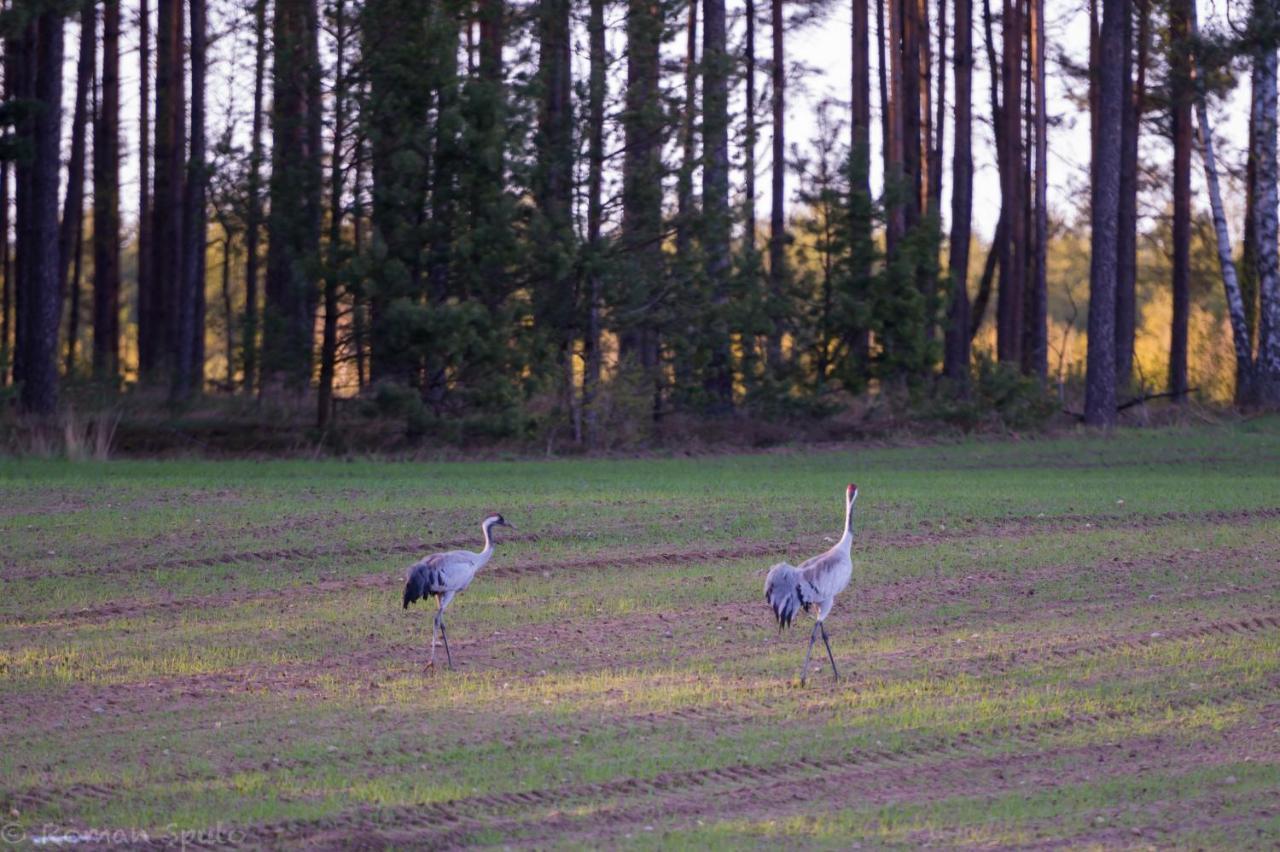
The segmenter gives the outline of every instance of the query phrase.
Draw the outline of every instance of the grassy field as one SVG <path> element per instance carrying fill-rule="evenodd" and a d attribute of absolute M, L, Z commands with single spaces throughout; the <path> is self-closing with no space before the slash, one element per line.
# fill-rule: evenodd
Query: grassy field
<path fill-rule="evenodd" d="M 609 847 L 875 846 L 1276 847 L 1280 828 L 1280 421 L 1262 420 L 1242 425 L 1092 438 L 881 449 L 854 448 L 729 457 L 448 464 L 0 461 L 0 793 L 2 840 L 33 842 L 74 832 L 95 839 L 281 847 L 514 845 Z M 844 680 L 818 668 L 802 690 L 796 680 L 811 621 L 780 635 L 760 595 L 767 566 L 816 554 L 839 535 L 844 484 L 859 483 L 854 579 L 827 622 Z M 431 610 L 400 608 L 404 566 L 442 546 L 479 546 L 478 520 L 495 509 L 518 527 L 449 614 L 455 670 L 426 670 Z"/>

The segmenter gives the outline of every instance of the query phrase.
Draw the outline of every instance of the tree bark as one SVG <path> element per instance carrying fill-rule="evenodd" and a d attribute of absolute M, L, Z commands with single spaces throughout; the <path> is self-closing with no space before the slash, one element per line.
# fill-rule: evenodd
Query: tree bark
<path fill-rule="evenodd" d="M 1275 37 L 1278 10 L 1267 0 L 1254 0 L 1252 26 L 1264 34 L 1253 48 L 1253 129 L 1251 144 L 1256 171 L 1257 191 L 1253 215 L 1260 311 L 1256 362 L 1252 377 L 1251 402 L 1264 407 L 1280 407 L 1280 260 L 1277 242 L 1277 59 Z"/>
<path fill-rule="evenodd" d="M 1186 5 L 1195 0 L 1174 0 L 1170 7 L 1171 87 L 1172 130 L 1174 151 L 1173 172 L 1172 294 L 1173 307 L 1168 389 L 1175 401 L 1184 401 L 1188 388 L 1188 333 L 1190 298 L 1191 188 L 1192 108 L 1191 71 L 1188 52 L 1190 48 L 1190 17 Z"/>
<path fill-rule="evenodd" d="M 698 110 L 697 91 L 698 67 L 697 44 L 699 0 L 689 0 L 686 17 L 686 37 L 684 63 L 684 98 L 679 139 L 682 152 L 676 185 L 677 207 L 675 224 L 676 236 L 676 256 L 682 263 L 688 260 L 692 237 L 694 212 L 693 201 L 694 174 L 697 164 L 696 146 Z"/>
<path fill-rule="evenodd" d="M 22 123 L 30 138 L 32 158 L 19 168 L 26 196 L 19 208 L 18 234 L 21 247 L 20 308 L 26 316 L 21 318 L 18 359 L 22 384 L 20 403 L 27 412 L 46 417 L 56 412 L 58 397 L 57 349 L 60 312 L 60 282 L 58 240 L 58 209 L 63 49 L 63 17 L 53 10 L 40 13 L 28 28 L 28 40 L 24 51 L 26 90 L 39 106 L 34 115 Z"/>
<path fill-rule="evenodd" d="M 1136 278 L 1138 151 L 1144 98 L 1149 10 L 1149 0 L 1138 0 L 1139 26 L 1135 42 L 1131 18 L 1125 22 L 1124 116 L 1121 128 L 1122 148 L 1119 226 L 1119 258 L 1116 315 L 1116 354 L 1118 387 L 1125 387 L 1132 380 L 1137 311 L 1136 302 Z M 1129 70 L 1134 63 L 1136 52 L 1137 82 Z"/>
<path fill-rule="evenodd" d="M 1044 0 L 1029 0 L 1031 12 L 1030 30 L 1032 42 L 1032 85 L 1034 101 L 1034 205 L 1032 217 L 1032 241 L 1033 245 L 1032 278 L 1028 291 L 1029 298 L 1026 363 L 1028 367 L 1027 372 L 1038 377 L 1042 384 L 1047 381 L 1048 336 L 1047 321 L 1047 247 L 1048 229 L 1047 206 L 1047 165 L 1048 161 L 1046 81 Z"/>
<path fill-rule="evenodd" d="M 785 187 L 786 165 L 785 128 L 785 98 L 786 82 L 784 0 L 771 0 L 772 61 L 771 66 L 772 114 L 772 163 L 769 265 L 770 298 L 776 307 L 781 304 L 788 280 L 786 249 L 788 240 L 785 217 Z M 783 327 L 778 315 L 780 311 L 776 308 L 770 312 L 774 322 L 768 338 L 766 356 L 769 367 L 775 370 L 782 366 L 782 347 Z"/>
<path fill-rule="evenodd" d="M 941 209 L 943 160 L 944 154 L 946 114 L 946 77 L 947 61 L 946 46 L 947 24 L 947 0 L 938 0 L 938 36 L 936 116 L 934 124 L 934 139 L 931 150 L 929 199 L 931 210 L 940 215 Z"/>
<path fill-rule="evenodd" d="M 755 0 L 745 0 L 744 71 L 745 90 L 743 155 L 744 159 L 743 175 L 744 185 L 744 229 L 743 240 L 746 251 L 753 256 L 756 250 L 756 150 L 758 135 L 756 116 L 756 63 L 755 40 L 756 11 Z"/>
<path fill-rule="evenodd" d="M 119 175 L 120 146 L 119 129 L 120 90 L 119 75 L 120 0 L 103 0 L 103 48 L 100 109 L 94 128 L 93 190 L 94 196 L 93 253 L 94 259 L 93 360 L 93 370 L 97 378 L 115 381 L 119 375 L 120 247 Z"/>
<path fill-rule="evenodd" d="M 242 335 L 243 369 L 242 382 L 244 390 L 251 395 L 255 391 L 258 371 L 260 254 L 259 239 L 262 226 L 261 169 L 263 157 L 262 137 L 264 121 L 263 107 L 267 48 L 266 0 L 255 0 L 255 56 L 251 138 L 250 145 L 245 241 L 246 251 L 245 292 L 245 310 Z"/>
<path fill-rule="evenodd" d="M 853 296 L 865 301 L 869 295 L 865 291 L 871 282 L 875 249 L 873 234 L 873 202 L 870 183 L 871 163 L 871 90 L 869 41 L 868 0 L 851 0 L 851 103 L 849 197 L 850 253 L 854 282 L 858 289 Z M 870 361 L 870 332 L 866 322 L 861 322 L 845 331 L 856 376 L 864 380 L 869 373 Z"/>
<path fill-rule="evenodd" d="M 149 350 L 143 360 L 143 373 L 152 381 L 171 374 L 179 330 L 178 295 L 184 276 L 182 259 L 184 198 L 183 185 L 185 162 L 185 98 L 182 0 L 158 0 L 157 17 L 154 150 L 154 188 L 152 200 L 152 262 L 150 272 L 152 285 L 152 332 L 147 335 Z"/>
<path fill-rule="evenodd" d="M 972 125 L 972 0 L 955 0 L 955 28 L 953 49 L 955 68 L 955 116 L 952 173 L 951 224 L 949 250 L 949 270 L 951 289 L 945 338 L 944 374 L 955 382 L 967 382 L 970 359 L 970 305 L 968 295 L 968 274 L 971 234 L 972 192 L 973 170 L 971 133 Z"/>
<path fill-rule="evenodd" d="M 703 0 L 705 7 L 703 30 L 703 148 L 702 201 L 703 205 L 705 268 L 712 305 L 711 327 L 708 331 L 709 359 L 704 388 L 710 400 L 710 414 L 726 414 L 733 409 L 733 378 L 729 337 L 725 309 L 728 301 L 731 266 L 731 216 L 729 208 L 729 79 L 733 69 L 727 46 L 725 0 Z"/>
<path fill-rule="evenodd" d="M 1121 140 L 1119 134 L 1101 133 L 1097 143 L 1097 156 L 1093 165 L 1091 270 L 1086 381 L 1085 421 L 1088 425 L 1109 427 L 1116 422 L 1115 329 L 1115 297 L 1117 274 Z M 1123 63 L 1105 62 L 1099 70 L 1098 101 L 1098 124 L 1105 127 L 1119 127 L 1123 109 Z M 1123 27 L 1130 5 L 1129 0 L 1103 0 L 1103 19 L 1098 48 L 1104 56 L 1117 56 L 1123 49 Z"/>
<path fill-rule="evenodd" d="M 298 392 L 309 385 L 312 365 L 313 325 L 319 294 L 310 267 L 317 259 L 319 249 L 321 177 L 319 70 L 317 35 L 318 21 L 315 0 L 277 0 L 275 7 L 272 124 L 273 139 L 268 226 L 268 256 L 263 330 L 262 385 L 277 384 Z"/>
<path fill-rule="evenodd" d="M 81 26 L 75 97 L 71 127 L 71 144 L 68 163 L 68 178 L 58 238 L 60 291 L 69 304 L 66 364 L 65 372 L 70 373 L 73 368 L 79 331 L 80 285 L 78 249 L 83 245 L 84 188 L 86 167 L 86 140 L 89 121 L 89 95 L 96 69 L 97 23 L 96 5 L 89 3 L 82 7 L 80 13 Z M 74 277 L 69 277 L 72 266 L 76 267 Z"/>
<path fill-rule="evenodd" d="M 997 294 L 997 355 L 1000 362 L 1020 365 L 1022 359 L 1024 309 L 1023 300 L 1026 288 L 1026 221 L 1024 213 L 1022 133 L 1020 99 L 1024 24 L 1022 8 L 1023 0 L 1004 0 L 1002 73 L 1003 92 L 1003 157 L 1000 162 L 1002 197 L 1002 208 L 1005 212 L 1007 239 L 1001 242 L 999 287 Z"/>
<path fill-rule="evenodd" d="M 182 224 L 182 277 L 178 286 L 175 304 L 177 325 L 170 397 L 176 402 L 186 402 L 203 388 L 206 261 L 206 185 L 207 179 L 205 127 L 206 27 L 205 0 L 187 0 L 190 19 L 190 60 L 191 74 L 190 149 L 187 161 Z"/>
<path fill-rule="evenodd" d="M 159 333 L 156 294 L 157 287 L 152 269 L 154 254 L 154 242 L 152 238 L 153 215 L 151 191 L 153 186 L 152 151 L 153 129 L 151 119 L 152 96 L 151 87 L 151 33 L 149 0 L 139 0 L 139 191 L 137 251 L 136 257 L 138 373 L 140 380 L 151 367 L 155 357 L 154 337 Z"/>
<path fill-rule="evenodd" d="M 1193 57 L 1192 69 L 1196 111 L 1199 119 L 1198 128 L 1199 144 L 1214 227 L 1219 261 L 1232 334 L 1236 368 L 1236 402 L 1246 402 L 1252 390 L 1254 368 L 1251 335 L 1247 321 L 1245 304 L 1233 254 L 1217 170 L 1212 131 L 1199 61 Z M 1199 38 L 1195 5 L 1183 6 L 1187 13 L 1192 44 Z"/>
<path fill-rule="evenodd" d="M 342 199 L 345 182 L 345 164 L 342 154 L 346 134 L 348 82 L 346 68 L 347 30 L 344 0 L 336 0 L 333 10 L 335 70 L 333 84 L 333 134 L 330 153 L 329 200 L 329 220 L 326 270 L 324 279 L 322 339 L 319 384 L 317 398 L 317 429 L 323 434 L 329 427 L 333 414 L 333 387 L 337 353 L 338 295 L 344 214 Z"/>
<path fill-rule="evenodd" d="M 597 403 L 602 372 L 601 321 L 603 286 L 601 271 L 603 248 L 601 237 L 603 214 L 604 114 L 607 89 L 607 54 L 604 13 L 604 0 L 590 0 L 588 31 L 589 39 L 588 116 L 587 239 L 587 277 L 588 281 L 587 316 L 585 343 L 586 355 L 583 383 L 583 407 L 585 411 L 585 440 L 588 446 L 597 446 L 599 441 L 599 413 Z"/>

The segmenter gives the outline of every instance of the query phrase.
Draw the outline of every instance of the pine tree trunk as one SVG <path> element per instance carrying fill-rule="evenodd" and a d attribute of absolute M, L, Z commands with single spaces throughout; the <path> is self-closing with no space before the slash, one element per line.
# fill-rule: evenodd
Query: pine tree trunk
<path fill-rule="evenodd" d="M 93 371 L 97 378 L 115 381 L 119 375 L 120 249 L 119 177 L 120 142 L 119 131 L 120 89 L 119 76 L 120 0 L 103 0 L 103 48 L 100 111 L 94 127 L 93 191 L 94 197 L 93 216 L 94 296 L 93 321 Z"/>
<path fill-rule="evenodd" d="M 947 18 L 947 0 L 938 0 L 938 40 L 936 117 L 934 123 L 934 140 L 932 144 L 930 166 L 929 206 L 935 215 L 941 215 L 942 180 L 945 137 L 946 107 L 946 82 L 947 56 L 946 52 Z"/>
<path fill-rule="evenodd" d="M 262 190 L 261 169 L 263 157 L 262 140 L 264 120 L 264 97 L 267 45 L 266 0 L 255 0 L 255 56 L 251 138 L 250 145 L 245 242 L 246 252 L 245 293 L 245 310 L 242 333 L 243 369 L 242 384 L 247 393 L 252 394 L 256 387 L 258 370 L 260 253 L 259 241 L 262 225 Z"/>
<path fill-rule="evenodd" d="M 335 69 L 333 83 L 333 133 L 330 150 L 328 251 L 324 280 L 322 337 L 319 384 L 317 396 L 317 429 L 323 434 L 329 427 L 333 414 L 333 387 L 337 356 L 338 296 L 344 213 L 342 202 L 346 167 L 342 154 L 346 138 L 348 80 L 346 71 L 347 27 L 344 0 L 336 0 L 333 11 Z"/>
<path fill-rule="evenodd" d="M 206 261 L 206 184 L 207 180 L 205 128 L 206 26 L 205 0 L 188 0 L 190 23 L 191 82 L 190 147 L 186 170 L 182 240 L 182 278 L 178 286 L 176 305 L 177 329 L 170 397 L 177 402 L 186 401 L 203 389 Z"/>
<path fill-rule="evenodd" d="M 83 219 L 86 160 L 86 139 L 89 120 L 89 94 L 96 68 L 97 18 L 95 4 L 85 4 L 80 11 L 80 38 L 75 97 L 71 129 L 71 144 L 68 165 L 68 178 L 58 239 L 60 292 L 69 304 L 66 363 L 65 371 L 69 373 L 73 367 L 79 330 L 80 284 L 78 267 L 74 277 L 68 278 L 72 266 L 79 267 L 77 249 L 83 245 Z"/>
<path fill-rule="evenodd" d="M 138 374 L 141 379 L 151 367 L 155 353 L 153 339 L 158 332 L 156 312 L 157 307 L 155 278 L 152 272 L 154 245 L 152 237 L 153 216 L 151 190 L 153 185 L 152 152 L 153 129 L 151 119 L 152 98 L 151 85 L 151 35 L 149 0 L 139 0 L 139 132 L 138 136 L 139 156 L 139 197 L 137 231 L 137 318 Z"/>
<path fill-rule="evenodd" d="M 309 385 L 312 365 L 313 322 L 320 294 L 309 268 L 318 258 L 321 211 L 322 171 L 319 138 L 320 114 L 316 0 L 275 0 L 272 126 L 272 170 L 269 184 L 268 257 L 263 325 L 262 386 L 279 385 L 300 393 Z"/>
<path fill-rule="evenodd" d="M 885 0 L 890 3 L 889 10 L 888 60 L 889 76 L 886 109 L 888 116 L 888 139 L 885 147 L 886 255 L 892 258 L 907 229 L 906 212 L 913 191 L 905 165 L 906 147 L 904 139 L 904 112 L 913 105 L 904 93 L 904 78 L 909 75 L 904 67 L 904 0 Z"/>
<path fill-rule="evenodd" d="M 1269 409 L 1280 405 L 1280 260 L 1277 242 L 1277 58 L 1274 34 L 1277 23 L 1277 9 L 1266 0 L 1254 0 L 1252 27 L 1266 34 L 1253 49 L 1253 132 L 1251 143 L 1256 170 L 1257 192 L 1253 214 L 1259 299 L 1259 322 L 1256 364 L 1252 378 L 1251 402 Z"/>
<path fill-rule="evenodd" d="M 707 332 L 710 358 L 703 386 L 710 400 L 709 413 L 722 415 L 731 412 L 733 404 L 733 376 L 727 318 L 725 312 L 728 301 L 731 269 L 731 216 L 729 206 L 729 79 L 733 69 L 727 46 L 725 0 L 703 0 L 705 7 L 703 30 L 703 151 L 702 196 L 704 224 L 703 239 L 707 277 L 712 307 L 710 327 Z"/>
<path fill-rule="evenodd" d="M 1047 245 L 1048 231 L 1047 208 L 1047 124 L 1045 19 L 1045 0 L 1029 0 L 1031 45 L 1031 84 L 1033 100 L 1034 202 L 1032 214 L 1032 236 L 1033 253 L 1028 291 L 1029 301 L 1027 313 L 1027 351 L 1023 354 L 1028 373 L 1037 377 L 1043 385 L 1047 380 L 1048 355 L 1047 302 Z"/>
<path fill-rule="evenodd" d="M 630 0 L 627 21 L 628 62 L 627 83 L 623 121 L 624 131 L 622 250 L 628 257 L 630 291 L 625 298 L 626 318 L 621 339 L 623 356 L 635 360 L 654 389 L 653 412 L 655 420 L 661 417 L 661 377 L 658 370 L 658 330 L 652 316 L 663 283 L 662 150 L 664 124 L 659 87 L 663 5 L 655 0 Z"/>
<path fill-rule="evenodd" d="M 1141 81 L 1135 84 L 1131 71 L 1136 49 L 1139 80 L 1145 76 L 1147 0 L 1139 0 L 1141 26 L 1135 41 L 1132 16 L 1125 20 L 1125 39 L 1123 85 L 1122 153 L 1119 222 L 1119 249 L 1116 312 L 1116 358 L 1118 387 L 1124 388 L 1132 380 L 1136 318 L 1136 276 L 1138 151 L 1143 93 Z"/>
<path fill-rule="evenodd" d="M 10 205 L 10 169 L 7 161 L 0 161 L 0 275 L 3 279 L 0 283 L 0 388 L 9 385 L 13 351 L 12 347 L 14 294 L 13 268 L 11 259 L 9 233 L 10 223 L 9 213 Z M 7 57 L 5 61 L 6 77 L 4 96 L 6 100 L 11 96 L 8 82 L 9 70 L 12 66 Z"/>
<path fill-rule="evenodd" d="M 1026 255 L 1026 228 L 1023 193 L 1024 189 L 1021 111 L 1021 91 L 1023 40 L 1023 26 L 1022 0 L 1005 0 L 1003 23 L 1003 52 L 1001 70 L 1003 93 L 1003 156 L 1000 160 L 1002 199 L 1002 209 L 1005 213 L 1007 238 L 1001 242 L 1000 273 L 997 297 L 997 356 L 1000 362 L 1020 365 L 1022 360 Z"/>
<path fill-rule="evenodd" d="M 775 371 L 782 366 L 782 347 L 783 327 L 779 316 L 788 278 L 786 253 L 787 241 L 785 214 L 786 147 L 785 142 L 785 96 L 786 84 L 784 0 L 771 0 L 772 59 L 771 66 L 772 118 L 772 162 L 769 264 L 770 299 L 774 306 L 770 313 L 773 318 L 773 324 L 768 337 L 766 357 L 770 368 Z"/>
<path fill-rule="evenodd" d="M 865 301 L 868 295 L 865 291 L 871 281 L 875 248 L 873 240 L 873 202 L 870 183 L 871 165 L 871 105 L 868 0 L 851 0 L 851 71 L 850 184 L 850 247 L 852 271 L 859 290 L 854 296 Z M 864 381 L 869 373 L 870 349 L 870 332 L 865 323 L 846 329 L 850 354 L 854 364 L 855 375 Z"/>
<path fill-rule="evenodd" d="M 955 31 L 953 48 L 955 68 L 955 117 L 952 174 L 951 225 L 949 251 L 950 298 L 945 339 L 944 374 L 953 381 L 965 382 L 968 377 L 970 354 L 970 307 L 968 295 L 968 274 L 971 234 L 973 164 L 972 157 L 972 0 L 955 0 Z"/>
<path fill-rule="evenodd" d="M 756 11 L 755 0 L 745 0 L 744 71 L 745 94 L 744 113 L 743 165 L 744 195 L 744 244 L 748 255 L 754 255 L 756 248 L 757 217 L 756 212 L 756 149 L 758 138 L 756 115 L 756 62 L 755 39 Z"/>
<path fill-rule="evenodd" d="M 680 130 L 680 144 L 682 151 L 676 186 L 677 208 L 675 225 L 676 235 L 676 257 L 683 264 L 688 262 L 692 238 L 694 212 L 693 201 L 694 173 L 697 166 L 696 142 L 697 136 L 698 112 L 697 90 L 698 70 L 697 40 L 699 0 L 689 0 L 686 17 L 686 33 L 684 61 L 684 99 Z"/>
<path fill-rule="evenodd" d="M 1117 276 L 1121 138 L 1117 133 L 1101 133 L 1097 142 L 1097 157 L 1092 168 L 1092 242 L 1086 385 L 1085 423 L 1095 426 L 1112 426 L 1116 420 L 1115 323 L 1115 296 Z M 1120 62 L 1105 62 L 1099 70 L 1097 123 L 1104 127 L 1119 127 L 1123 112 L 1123 68 Z M 1130 0 L 1103 0 L 1103 19 L 1098 48 L 1103 55 L 1117 57 L 1123 49 L 1125 17 L 1129 14 Z"/>
<path fill-rule="evenodd" d="M 599 444 L 599 421 L 598 400 L 602 369 L 601 336 L 601 320 L 603 283 L 600 269 L 603 251 L 601 236 L 603 213 L 604 117 L 607 82 L 607 64 L 604 10 L 604 0 L 590 0 L 589 24 L 588 132 L 587 225 L 587 268 L 588 288 L 585 342 L 586 356 L 583 383 L 583 406 L 585 413 L 584 439 L 590 448 Z"/>
<path fill-rule="evenodd" d="M 63 58 L 63 19 L 57 11 L 44 11 L 30 24 L 24 54 L 24 89 L 41 107 L 22 126 L 31 143 L 32 158 L 19 169 L 25 197 L 19 209 L 18 235 L 21 248 L 20 305 L 20 351 L 16 353 L 22 384 L 20 400 L 25 411 L 46 417 L 57 411 L 58 391 L 57 349 L 60 313 L 60 281 L 58 241 L 58 205 Z"/>
<path fill-rule="evenodd" d="M 152 200 L 152 218 L 151 311 L 152 331 L 148 336 L 149 350 L 143 359 L 143 374 L 152 380 L 172 373 L 179 331 L 178 296 L 184 277 L 182 258 L 184 205 L 183 176 L 185 161 L 185 97 L 182 0 L 158 0 L 157 18 L 154 150 L 154 190 Z"/>
<path fill-rule="evenodd" d="M 1173 178 L 1172 286 L 1173 308 L 1168 390 L 1176 401 L 1183 401 L 1188 389 L 1188 329 L 1190 305 L 1190 246 L 1192 234 L 1191 208 L 1192 92 L 1189 56 L 1190 42 L 1190 16 L 1186 9 L 1187 3 L 1195 0 L 1176 0 L 1170 6 L 1172 129 L 1174 149 Z"/>

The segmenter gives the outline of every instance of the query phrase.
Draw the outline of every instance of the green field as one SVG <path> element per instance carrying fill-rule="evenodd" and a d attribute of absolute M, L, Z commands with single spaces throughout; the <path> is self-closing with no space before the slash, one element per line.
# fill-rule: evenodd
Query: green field
<path fill-rule="evenodd" d="M 1280 420 L 1068 439 L 788 451 L 753 456 L 416 464 L 364 462 L 0 461 L 0 792 L 5 839 L 32 842 L 73 832 L 100 840 L 203 841 L 252 847 L 452 847 L 466 845 L 609 847 L 877 846 L 1276 847 L 1280 832 Z M 827 622 L 843 680 L 816 666 L 805 689 L 796 682 L 811 622 L 780 634 L 760 594 L 767 566 L 823 551 L 840 534 L 843 486 L 859 483 L 854 579 Z M 479 545 L 478 521 L 495 509 L 518 527 L 448 614 L 455 671 L 426 669 L 431 608 L 401 609 L 404 567 L 433 548 Z"/>

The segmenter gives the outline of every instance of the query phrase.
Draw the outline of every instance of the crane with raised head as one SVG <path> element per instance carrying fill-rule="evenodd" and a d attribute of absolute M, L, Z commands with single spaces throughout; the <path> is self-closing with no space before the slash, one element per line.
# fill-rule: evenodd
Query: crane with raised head
<path fill-rule="evenodd" d="M 418 600 L 434 595 L 437 599 L 438 608 L 433 620 L 431 651 L 428 667 L 434 667 L 437 629 L 443 641 L 450 670 L 452 665 L 444 619 L 445 611 L 455 596 L 466 589 L 479 571 L 492 558 L 494 543 L 492 533 L 493 527 L 500 526 L 514 529 L 500 514 L 492 513 L 483 520 L 484 548 L 478 552 L 463 550 L 448 551 L 427 556 L 409 568 L 403 595 L 403 605 L 405 609 Z"/>
<path fill-rule="evenodd" d="M 774 565 L 767 574 L 765 585 L 765 599 L 775 614 L 780 629 L 790 626 L 797 611 L 802 610 L 816 617 L 800 678 L 800 685 L 805 685 L 812 650 L 817 637 L 821 635 L 833 668 L 834 677 L 838 682 L 839 674 L 824 623 L 834 604 L 836 598 L 849 584 L 852 574 L 851 546 L 853 537 L 853 512 L 859 489 L 853 484 L 848 484 L 845 494 L 845 518 L 842 536 L 830 549 L 796 566 L 783 562 Z"/>

